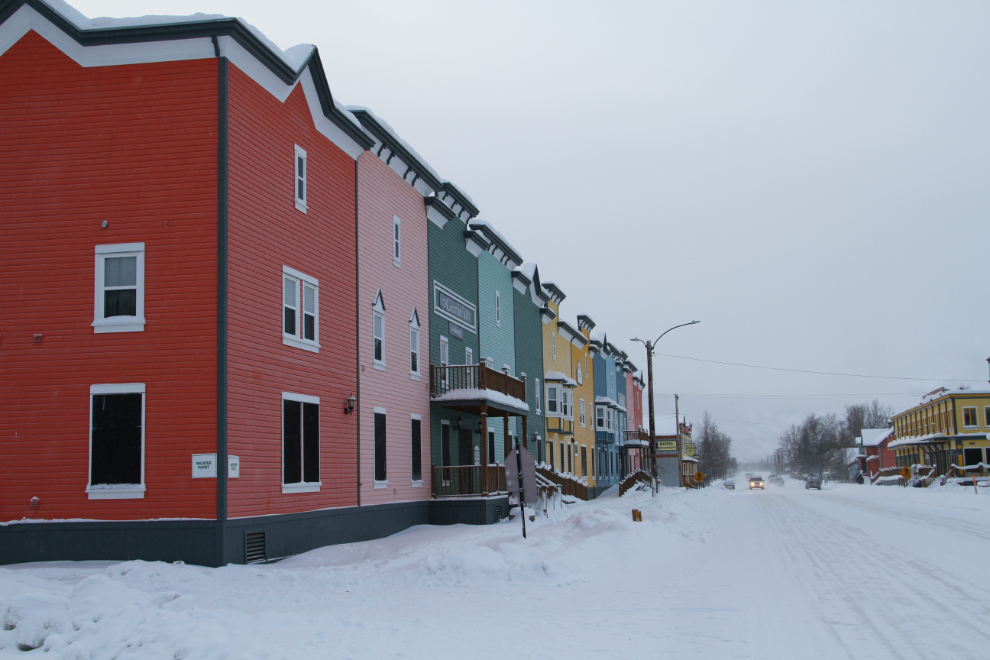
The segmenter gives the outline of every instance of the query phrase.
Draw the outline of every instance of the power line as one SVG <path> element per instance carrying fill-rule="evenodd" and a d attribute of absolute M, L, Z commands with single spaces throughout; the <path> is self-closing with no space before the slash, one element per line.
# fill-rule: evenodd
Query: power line
<path fill-rule="evenodd" d="M 876 397 L 922 397 L 925 393 L 864 393 L 842 394 L 714 394 L 677 392 L 682 397 L 766 400 L 814 400 Z M 675 393 L 656 393 L 656 396 L 673 396 Z"/>
<path fill-rule="evenodd" d="M 876 376 L 844 373 L 782 368 L 720 361 L 668 354 L 656 353 L 656 355 L 678 359 L 732 366 L 797 373 L 876 379 L 886 379 L 933 382 L 984 382 L 983 380 L 973 379 L 942 379 L 888 376 Z"/>

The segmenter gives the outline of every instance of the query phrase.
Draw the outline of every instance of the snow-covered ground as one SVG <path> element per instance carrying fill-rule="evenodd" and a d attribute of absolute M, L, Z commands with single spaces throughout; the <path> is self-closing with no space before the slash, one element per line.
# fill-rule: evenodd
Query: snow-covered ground
<path fill-rule="evenodd" d="M 798 481 L 753 492 L 742 490 L 664 491 L 653 500 L 644 492 L 571 505 L 529 525 L 529 539 L 522 539 L 518 519 L 487 527 L 418 527 L 384 540 L 325 548 L 268 566 L 230 566 L 218 569 L 145 562 L 20 565 L 0 569 L 0 657 L 121 658 L 531 658 L 540 657 L 667 658 L 990 658 L 990 575 L 985 558 L 990 544 L 990 490 L 950 486 L 927 490 L 830 484 L 822 491 L 806 491 Z M 642 509 L 643 523 L 631 522 L 632 508 Z"/>

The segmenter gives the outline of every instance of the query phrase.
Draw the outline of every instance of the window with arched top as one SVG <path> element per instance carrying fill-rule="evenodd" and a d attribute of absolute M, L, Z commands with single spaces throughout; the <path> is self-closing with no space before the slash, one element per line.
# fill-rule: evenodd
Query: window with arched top
<path fill-rule="evenodd" d="M 576 377 L 578 384 L 583 384 L 583 375 L 582 366 L 580 362 L 579 361 L 577 368 L 577 372 Z"/>

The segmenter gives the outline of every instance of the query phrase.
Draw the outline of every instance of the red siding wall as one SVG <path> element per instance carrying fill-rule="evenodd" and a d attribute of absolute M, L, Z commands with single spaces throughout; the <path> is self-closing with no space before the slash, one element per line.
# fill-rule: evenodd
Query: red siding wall
<path fill-rule="evenodd" d="M 0 57 L 0 277 L 0 521 L 33 518 L 135 519 L 165 517 L 215 518 L 215 479 L 191 479 L 191 454 L 216 451 L 217 60 L 208 60 L 91 68 L 80 67 L 32 31 Z M 143 500 L 88 500 L 89 388 L 94 383 L 146 383 L 146 492 Z M 95 244 L 146 243 L 145 332 L 93 334 Z M 40 497 L 40 508 L 29 509 L 31 497 Z M 34 333 L 43 333 L 41 344 L 32 342 Z"/>
<path fill-rule="evenodd" d="M 304 511 L 357 504 L 357 415 L 344 415 L 345 398 L 357 392 L 356 360 L 355 161 L 316 130 L 302 89 L 298 86 L 283 104 L 231 64 L 230 68 L 229 341 L 229 415 L 228 452 L 241 458 L 240 478 L 229 480 L 228 514 L 231 518 Z M 283 391 L 320 397 L 321 489 L 318 493 L 282 494 L 281 395 Z M 282 266 L 287 266 L 319 279 L 319 333 L 321 348 L 318 354 L 282 344 Z M 294 145 L 300 145 L 308 154 L 308 214 L 296 209 L 294 203 Z"/>

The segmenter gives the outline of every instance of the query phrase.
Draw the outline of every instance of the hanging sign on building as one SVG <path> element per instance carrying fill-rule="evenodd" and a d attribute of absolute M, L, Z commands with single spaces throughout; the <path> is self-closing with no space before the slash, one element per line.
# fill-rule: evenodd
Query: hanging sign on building
<path fill-rule="evenodd" d="M 695 457 L 695 445 L 692 443 L 685 443 L 684 448 L 684 453 L 688 456 Z"/>
<path fill-rule="evenodd" d="M 434 312 L 461 327 L 462 331 L 476 332 L 476 306 L 452 291 L 438 282 L 434 281 Z"/>
<path fill-rule="evenodd" d="M 448 322 L 448 326 L 449 334 L 455 338 L 462 340 L 464 339 L 464 332 L 462 327 L 452 322 Z"/>
<path fill-rule="evenodd" d="M 657 441 L 657 452 L 676 452 L 677 448 L 677 440 L 664 440 L 662 441 Z"/>

